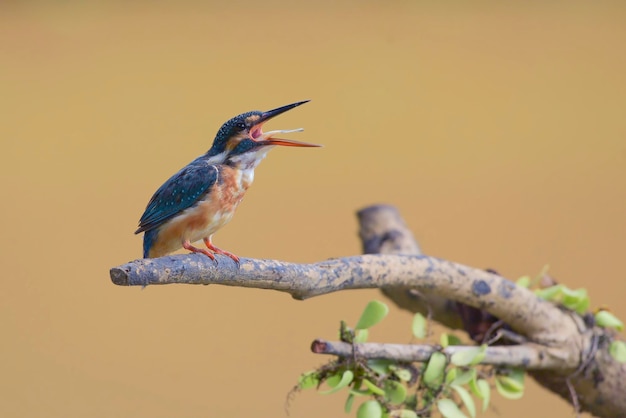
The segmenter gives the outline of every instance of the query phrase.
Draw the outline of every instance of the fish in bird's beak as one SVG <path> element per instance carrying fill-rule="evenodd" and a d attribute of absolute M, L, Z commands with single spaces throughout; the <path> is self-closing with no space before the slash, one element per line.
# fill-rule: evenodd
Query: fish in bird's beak
<path fill-rule="evenodd" d="M 261 145 L 274 145 L 300 147 L 321 147 L 321 145 L 273 137 L 274 135 L 286 133 L 299 132 L 303 131 L 304 129 L 300 128 L 289 130 L 276 130 L 265 132 L 262 131 L 262 125 L 269 120 L 289 110 L 308 102 L 310 100 L 306 100 L 279 107 L 269 111 L 263 112 L 258 120 L 250 131 L 250 138 L 254 141 Z"/>

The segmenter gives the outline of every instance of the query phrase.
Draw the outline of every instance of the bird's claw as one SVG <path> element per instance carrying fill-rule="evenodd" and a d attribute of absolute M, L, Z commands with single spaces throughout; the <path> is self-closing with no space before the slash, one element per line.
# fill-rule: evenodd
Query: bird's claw
<path fill-rule="evenodd" d="M 208 249 L 212 251 L 216 254 L 224 255 L 228 257 L 233 260 L 236 264 L 239 269 L 240 266 L 240 261 L 239 257 L 229 251 L 223 250 L 219 248 L 214 245 L 213 244 L 209 238 L 204 238 L 204 242 Z M 214 258 L 216 260 L 216 264 L 217 262 L 216 258 Z"/>
<path fill-rule="evenodd" d="M 218 250 L 220 251 L 216 251 L 216 253 L 227 256 L 228 257 L 234 261 L 237 266 L 237 268 L 240 268 L 240 261 L 239 257 L 234 254 L 231 253 L 223 250 Z"/>

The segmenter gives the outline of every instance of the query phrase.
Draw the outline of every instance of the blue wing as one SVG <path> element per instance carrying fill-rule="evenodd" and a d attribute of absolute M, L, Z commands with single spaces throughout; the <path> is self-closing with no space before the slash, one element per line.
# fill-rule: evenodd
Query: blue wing
<path fill-rule="evenodd" d="M 135 234 L 152 230 L 156 228 L 202 199 L 218 179 L 218 168 L 214 165 L 207 164 L 206 160 L 199 158 L 182 169 L 165 182 L 155 193 L 148 204 L 139 222 L 139 227 Z"/>

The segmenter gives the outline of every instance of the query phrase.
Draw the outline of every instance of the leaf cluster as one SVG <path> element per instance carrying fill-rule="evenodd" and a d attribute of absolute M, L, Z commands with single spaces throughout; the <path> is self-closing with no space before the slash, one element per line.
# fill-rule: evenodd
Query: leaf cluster
<path fill-rule="evenodd" d="M 458 418 L 477 417 L 477 400 L 483 412 L 489 407 L 493 387 L 503 397 L 514 400 L 523 397 L 525 370 L 517 368 L 504 368 L 480 364 L 486 355 L 486 345 L 466 347 L 450 356 L 446 355 L 445 348 L 454 345 L 461 345 L 461 341 L 454 335 L 443 333 L 439 339 L 439 344 L 426 362 L 413 364 L 391 359 L 367 359 L 359 356 L 358 345 L 367 342 L 370 330 L 387 316 L 389 310 L 386 304 L 375 300 L 368 303 L 353 329 L 344 320 L 340 322 L 339 339 L 352 345 L 352 356 L 341 357 L 317 369 L 301 375 L 296 390 L 316 388 L 320 394 L 327 395 L 340 392 L 347 393 L 344 411 L 349 414 L 353 411 L 355 402 L 361 402 L 356 411 L 357 418 L 408 418 L 429 417 L 436 413 L 446 418 Z M 547 275 L 547 266 L 533 279 L 528 276 L 521 277 L 516 284 L 534 291 L 537 296 L 581 315 L 586 315 L 590 305 L 590 300 L 586 289 L 571 289 L 561 284 L 555 284 Z M 623 322 L 606 309 L 599 309 L 591 317 L 594 324 L 601 327 L 621 331 L 624 327 Z M 413 336 L 419 340 L 428 338 L 428 319 L 418 312 L 413 318 L 411 329 Z M 626 362 L 626 344 L 616 338 L 609 347 L 610 354 L 619 362 Z M 543 279 L 550 279 L 548 285 L 538 286 Z"/>
<path fill-rule="evenodd" d="M 339 339 L 353 345 L 353 355 L 339 359 L 301 376 L 298 385 L 299 389 L 317 388 L 320 394 L 327 395 L 342 391 L 346 394 L 345 413 L 353 412 L 355 402 L 361 402 L 356 411 L 357 418 L 383 418 L 400 417 L 405 418 L 430 417 L 435 411 L 447 418 L 475 417 L 477 413 L 475 399 L 479 400 L 482 412 L 488 407 L 491 399 L 491 386 L 487 380 L 494 376 L 497 391 L 507 398 L 518 399 L 523 395 L 523 370 L 498 369 L 480 364 L 485 355 L 486 346 L 469 347 L 448 357 L 442 350 L 451 345 L 460 345 L 460 340 L 451 334 L 442 334 L 438 348 L 426 363 L 416 365 L 389 359 L 367 359 L 359 357 L 357 344 L 366 342 L 369 335 L 369 329 L 383 320 L 388 313 L 388 308 L 383 302 L 373 301 L 367 305 L 353 330 L 343 320 L 340 325 Z M 413 336 L 419 339 L 426 339 L 428 322 L 419 312 L 413 317 L 412 328 Z"/>

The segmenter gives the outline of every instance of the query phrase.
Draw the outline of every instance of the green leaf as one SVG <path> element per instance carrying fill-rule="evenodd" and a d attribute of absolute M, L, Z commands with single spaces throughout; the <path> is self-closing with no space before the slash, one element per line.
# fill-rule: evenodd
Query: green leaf
<path fill-rule="evenodd" d="M 525 376 L 525 370 L 521 368 L 511 368 L 506 375 L 507 376 L 513 381 L 515 381 L 517 386 L 522 389 L 523 389 Z"/>
<path fill-rule="evenodd" d="M 351 388 L 349 391 L 349 393 L 354 395 L 357 396 L 371 396 L 372 394 L 372 392 L 368 389 L 363 389 L 365 390 Z"/>
<path fill-rule="evenodd" d="M 496 384 L 496 388 L 499 394 L 505 398 L 513 400 L 520 399 L 523 395 L 523 391 L 520 391 L 513 388 L 506 382 L 502 381 L 506 378 L 500 376 L 496 378 L 495 382 Z"/>
<path fill-rule="evenodd" d="M 590 298 L 588 296 L 584 298 L 576 305 L 571 307 L 572 311 L 573 310 L 580 315 L 582 315 L 586 313 L 589 309 L 590 302 Z"/>
<path fill-rule="evenodd" d="M 369 391 L 374 394 L 382 396 L 383 395 L 385 395 L 385 391 L 377 386 L 372 382 L 367 379 L 363 378 L 362 382 Z"/>
<path fill-rule="evenodd" d="M 375 325 L 381 321 L 388 313 L 389 309 L 386 304 L 375 300 L 370 302 L 369 302 L 362 314 L 356 326 L 356 329 L 367 329 Z"/>
<path fill-rule="evenodd" d="M 500 394 L 502 396 L 509 399 L 518 399 L 522 397 L 524 392 L 524 371 L 521 369 L 512 369 L 508 375 L 500 375 L 496 376 L 496 388 Z"/>
<path fill-rule="evenodd" d="M 478 395 L 483 401 L 482 408 L 482 412 L 485 412 L 489 404 L 490 400 L 490 392 L 491 392 L 489 383 L 484 379 L 480 379 L 477 381 Z"/>
<path fill-rule="evenodd" d="M 358 329 L 356 333 L 354 340 L 354 343 L 362 343 L 366 342 L 368 338 L 369 332 L 367 329 Z"/>
<path fill-rule="evenodd" d="M 437 401 L 437 407 L 440 413 L 446 418 L 467 418 L 467 416 L 461 412 L 457 405 L 451 400 L 446 398 L 444 398 Z"/>
<path fill-rule="evenodd" d="M 478 347 L 470 347 L 461 351 L 454 353 L 451 357 L 451 363 L 457 366 L 465 366 L 479 364 L 484 358 L 486 354 L 486 345 L 482 345 Z"/>
<path fill-rule="evenodd" d="M 561 302 L 566 308 L 574 310 L 578 312 L 581 308 L 583 313 L 589 305 L 589 298 L 586 289 L 582 288 L 576 290 L 572 290 L 566 287 L 563 287 L 562 292 L 563 297 Z"/>
<path fill-rule="evenodd" d="M 414 316 L 412 324 L 412 331 L 414 336 L 419 339 L 423 339 L 426 337 L 427 329 L 427 323 L 426 319 L 422 314 L 418 312 Z"/>
<path fill-rule="evenodd" d="M 350 393 L 347 398 L 345 403 L 344 408 L 345 413 L 349 414 L 351 411 L 355 397 L 354 394 Z"/>
<path fill-rule="evenodd" d="M 449 345 L 453 346 L 462 345 L 462 342 L 459 337 L 458 337 L 454 335 L 448 335 L 448 341 Z"/>
<path fill-rule="evenodd" d="M 315 387 L 317 387 L 319 383 L 319 378 L 316 371 L 310 371 L 305 373 L 300 376 L 298 386 L 303 390 Z"/>
<path fill-rule="evenodd" d="M 370 400 L 361 404 L 357 412 L 357 418 L 381 418 L 383 413 L 382 407 L 378 401 L 374 400 Z"/>
<path fill-rule="evenodd" d="M 393 374 L 399 378 L 401 380 L 406 382 L 411 380 L 412 376 L 412 373 L 408 370 L 404 368 L 400 367 L 397 367 L 393 368 Z"/>
<path fill-rule="evenodd" d="M 347 386 L 352 382 L 353 378 L 353 373 L 350 369 L 343 372 L 340 380 L 333 386 L 335 379 L 331 383 L 331 379 L 339 375 L 335 375 L 326 381 L 329 386 L 331 386 L 330 390 L 319 392 L 321 394 L 329 394 L 334 393 L 342 389 Z"/>
<path fill-rule="evenodd" d="M 471 417 L 475 418 L 476 414 L 476 408 L 473 400 L 469 392 L 464 388 L 458 385 L 453 385 L 449 386 L 457 392 L 462 401 Z"/>
<path fill-rule="evenodd" d="M 427 386 L 432 387 L 440 386 L 443 380 L 447 360 L 445 355 L 440 352 L 434 352 L 431 356 L 428 362 L 425 370 L 423 374 L 423 381 Z"/>
<path fill-rule="evenodd" d="M 341 380 L 342 376 L 343 375 L 338 373 L 340 372 L 335 372 L 337 373 L 330 375 L 327 379 L 326 377 L 325 382 L 329 387 L 334 388 Z"/>
<path fill-rule="evenodd" d="M 481 399 L 483 400 L 482 409 L 483 413 L 487 409 L 490 399 L 490 387 L 488 382 L 484 379 L 480 379 L 476 380 L 472 380 L 469 382 L 469 386 L 473 393 Z"/>
<path fill-rule="evenodd" d="M 609 352 L 613 358 L 617 361 L 621 363 L 626 363 L 626 343 L 622 341 L 613 341 L 609 347 Z"/>
<path fill-rule="evenodd" d="M 551 301 L 555 301 L 560 297 L 562 290 L 564 286 L 562 285 L 556 285 L 552 286 L 542 289 L 535 290 L 535 294 L 539 297 L 545 300 Z"/>
<path fill-rule="evenodd" d="M 487 348 L 488 348 L 486 344 L 482 344 L 479 348 L 480 348 L 480 353 L 476 356 L 470 364 L 470 366 L 477 365 L 479 364 L 485 359 L 486 355 Z"/>
<path fill-rule="evenodd" d="M 440 336 L 440 344 L 443 348 L 447 348 L 449 345 L 449 335 L 445 333 L 442 333 Z"/>
<path fill-rule="evenodd" d="M 392 404 L 397 405 L 401 404 L 405 401 L 407 393 L 406 387 L 401 383 L 396 381 L 388 380 L 385 383 L 385 399 Z"/>
<path fill-rule="evenodd" d="M 369 368 L 378 374 L 382 376 L 387 375 L 389 372 L 390 366 L 393 364 L 393 360 L 383 359 L 372 359 L 367 361 L 367 364 Z"/>
<path fill-rule="evenodd" d="M 480 390 L 477 383 L 477 379 L 473 379 L 469 381 L 469 385 L 468 385 L 471 391 L 477 396 L 483 398 L 479 395 L 481 395 Z"/>
<path fill-rule="evenodd" d="M 440 345 L 444 348 L 445 348 L 451 345 L 461 345 L 461 340 L 457 337 L 453 335 L 444 333 L 442 333 L 440 337 Z"/>
<path fill-rule="evenodd" d="M 518 279 L 517 278 L 516 285 L 518 286 L 526 288 L 529 288 L 531 283 L 531 278 L 528 276 L 523 276 Z"/>
<path fill-rule="evenodd" d="M 600 327 L 618 329 L 616 330 L 622 331 L 624 327 L 624 323 L 610 312 L 606 310 L 600 310 L 595 314 L 595 318 L 596 324 L 600 326 Z"/>
<path fill-rule="evenodd" d="M 470 381 L 475 380 L 476 376 L 476 370 L 474 369 L 470 369 L 459 374 L 451 381 L 451 385 L 457 385 L 461 386 L 469 383 Z"/>
<path fill-rule="evenodd" d="M 445 383 L 449 384 L 456 379 L 459 374 L 459 369 L 455 367 L 450 367 L 447 372 L 446 375 L 445 379 Z"/>

